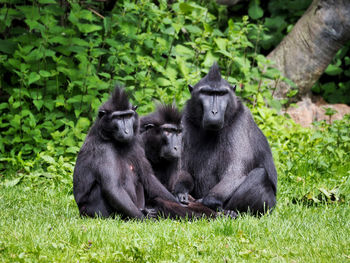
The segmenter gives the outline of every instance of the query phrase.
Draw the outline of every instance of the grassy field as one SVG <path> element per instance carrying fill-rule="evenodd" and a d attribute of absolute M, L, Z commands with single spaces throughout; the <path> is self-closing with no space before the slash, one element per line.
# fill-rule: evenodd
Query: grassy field
<path fill-rule="evenodd" d="M 192 222 L 167 220 L 138 222 L 134 221 L 124 222 L 119 219 L 84 219 L 80 218 L 72 195 L 69 191 L 45 184 L 33 186 L 29 186 L 24 183 L 11 187 L 0 187 L 0 262 L 156 262 L 305 262 L 350 262 L 350 209 L 348 204 L 339 204 L 312 206 L 291 203 L 281 200 L 272 214 L 261 218 L 242 216 L 235 220 L 225 218 L 209 221 L 204 219 Z"/>
<path fill-rule="evenodd" d="M 72 193 L 72 171 L 74 160 L 69 163 L 62 158 L 56 159 L 47 155 L 49 151 L 41 154 L 38 161 L 15 159 L 0 159 L 13 161 L 17 166 L 0 175 L 0 262 L 212 262 L 350 262 L 350 116 L 341 122 L 335 122 L 330 126 L 320 123 L 318 129 L 301 129 L 289 123 L 281 116 L 271 115 L 269 111 L 262 112 L 260 108 L 255 117 L 269 140 L 278 172 L 278 204 L 273 213 L 259 218 L 243 215 L 234 220 L 223 218 L 210 221 L 205 219 L 192 222 L 167 220 L 151 221 L 123 221 L 118 218 L 105 220 L 80 218 Z"/>

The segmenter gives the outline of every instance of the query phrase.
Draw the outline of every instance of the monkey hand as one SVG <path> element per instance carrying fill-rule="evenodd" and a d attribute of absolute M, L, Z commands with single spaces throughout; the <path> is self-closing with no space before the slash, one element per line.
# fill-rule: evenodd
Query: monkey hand
<path fill-rule="evenodd" d="M 185 204 L 187 205 L 189 202 L 189 200 L 188 193 L 179 193 L 177 194 L 176 195 L 177 199 L 180 203 Z"/>
<path fill-rule="evenodd" d="M 156 219 L 158 216 L 157 210 L 152 208 L 142 208 L 144 209 L 140 209 L 143 214 L 146 217 L 144 218 L 152 219 Z"/>
<path fill-rule="evenodd" d="M 204 198 L 199 198 L 201 199 L 196 199 L 195 202 L 198 203 L 202 203 L 203 199 Z"/>
<path fill-rule="evenodd" d="M 206 206 L 214 210 L 214 211 L 221 210 L 222 210 L 223 205 L 222 201 L 221 201 L 214 196 L 212 195 L 206 195 L 208 196 L 204 197 L 201 203 Z"/>

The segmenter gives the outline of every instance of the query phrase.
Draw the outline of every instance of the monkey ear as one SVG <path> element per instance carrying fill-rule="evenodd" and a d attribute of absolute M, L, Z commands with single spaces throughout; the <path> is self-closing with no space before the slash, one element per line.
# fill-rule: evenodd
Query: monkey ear
<path fill-rule="evenodd" d="M 135 110 L 139 107 L 136 105 L 134 106 L 132 106 L 132 110 L 135 111 L 137 111 Z"/>
<path fill-rule="evenodd" d="M 106 114 L 106 111 L 102 110 L 101 109 L 98 113 L 98 117 L 101 118 Z"/>
<path fill-rule="evenodd" d="M 190 84 L 188 84 L 188 87 L 191 94 L 193 90 L 193 86 Z"/>
<path fill-rule="evenodd" d="M 232 85 L 231 87 L 234 92 L 236 91 L 236 85 Z"/>

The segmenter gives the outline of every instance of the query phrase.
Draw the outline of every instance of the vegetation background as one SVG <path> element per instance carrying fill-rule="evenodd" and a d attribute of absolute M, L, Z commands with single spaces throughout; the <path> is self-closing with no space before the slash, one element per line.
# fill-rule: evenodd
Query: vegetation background
<path fill-rule="evenodd" d="M 292 28 L 311 2 L 298 0 L 273 0 L 262 2 L 254 0 L 231 7 L 221 6 L 212 1 L 178 1 L 171 3 L 164 1 L 129 0 L 117 1 L 111 11 L 105 1 L 0 0 L 0 184 L 0 260 L 4 262 L 69 261 L 107 262 L 114 261 L 177 261 L 247 261 L 328 262 L 332 261 L 343 262 L 350 260 L 349 200 L 350 188 L 350 116 L 329 125 L 323 122 L 316 123 L 312 129 L 302 128 L 280 113 L 289 99 L 278 100 L 273 97 L 275 88 L 279 81 L 291 82 L 282 76 L 265 57 Z M 133 103 L 140 106 L 138 112 L 142 115 L 153 111 L 155 102 L 174 102 L 181 108 L 190 96 L 186 84 L 195 84 L 208 70 L 214 61 L 218 61 L 223 75 L 229 82 L 238 86 L 237 93 L 251 110 L 256 121 L 270 142 L 279 176 L 277 209 L 271 215 L 259 218 L 243 215 L 237 220 L 221 219 L 214 221 L 199 220 L 195 222 L 162 220 L 158 222 L 124 222 L 119 219 L 95 220 L 79 218 L 72 192 L 72 175 L 76 156 L 99 107 L 107 98 L 114 85 L 121 84 L 130 92 Z M 330 102 L 350 103 L 350 42 L 337 53 L 313 90 Z M 296 86 L 287 96 L 292 98 L 297 92 Z"/>

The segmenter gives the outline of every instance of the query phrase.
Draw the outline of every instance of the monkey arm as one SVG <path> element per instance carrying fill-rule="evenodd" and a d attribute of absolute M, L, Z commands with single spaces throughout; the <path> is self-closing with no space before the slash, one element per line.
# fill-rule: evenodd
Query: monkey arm
<path fill-rule="evenodd" d="M 100 180 L 102 193 L 104 195 L 110 206 L 114 208 L 117 212 L 121 211 L 127 216 L 133 218 L 143 218 L 144 216 L 140 209 L 137 207 L 123 187 L 118 180 L 121 176 L 117 173 L 112 171 L 117 171 L 117 169 L 113 169 L 106 165 L 104 170 L 101 174 Z"/>
<path fill-rule="evenodd" d="M 157 197 L 163 198 L 163 199 L 175 202 L 177 202 L 177 200 L 166 188 L 158 179 L 153 173 L 151 166 L 146 158 L 145 158 L 141 161 L 143 161 L 143 166 L 142 164 L 143 169 L 144 170 L 140 171 L 141 175 L 140 177 L 142 182 L 144 186 L 145 191 L 148 196 L 149 199 L 153 199 Z"/>
<path fill-rule="evenodd" d="M 171 183 L 171 187 L 172 191 L 174 194 L 183 193 L 188 193 L 192 191 L 194 187 L 194 182 L 192 176 L 187 172 L 182 170 L 177 173 L 177 175 L 171 177 L 170 179 Z M 172 178 L 175 177 L 174 179 Z"/>
<path fill-rule="evenodd" d="M 193 190 L 194 186 L 194 182 L 192 177 L 188 172 L 181 170 L 182 171 L 178 171 L 172 175 L 169 181 L 170 188 L 169 188 L 179 201 L 180 203 L 187 204 L 189 203 L 189 193 Z"/>
<path fill-rule="evenodd" d="M 203 197 L 202 203 L 207 206 L 213 209 L 222 208 L 224 203 L 229 199 L 246 178 L 245 174 L 243 170 L 244 169 L 234 168 L 231 166 L 225 173 L 220 181 L 212 188 L 210 190 L 207 196 Z"/>

